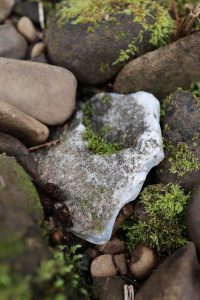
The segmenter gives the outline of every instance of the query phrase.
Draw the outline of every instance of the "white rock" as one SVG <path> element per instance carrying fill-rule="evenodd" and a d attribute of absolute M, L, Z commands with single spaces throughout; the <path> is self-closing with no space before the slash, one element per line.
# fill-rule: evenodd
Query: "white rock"
<path fill-rule="evenodd" d="M 73 219 L 73 226 L 72 231 L 77 235 L 84 239 L 96 244 L 103 244 L 110 239 L 115 220 L 120 210 L 123 206 L 136 198 L 140 192 L 147 175 L 152 168 L 160 163 L 164 157 L 161 131 L 159 122 L 160 110 L 159 101 L 151 94 L 143 92 L 128 95 L 112 94 L 98 94 L 89 102 L 92 106 L 93 115 L 91 120 L 97 131 L 106 126 L 110 130 L 105 138 L 110 142 L 116 142 L 125 144 L 125 148 L 116 153 L 109 155 L 102 155 L 94 154 L 88 150 L 88 142 L 82 137 L 86 127 L 81 123 L 82 115 L 79 111 L 76 121 L 80 123 L 75 127 L 68 128 L 64 131 L 59 144 L 45 151 L 41 150 L 36 155 L 41 175 L 48 181 L 58 185 L 65 192 L 66 198 L 66 203 L 72 213 Z"/>

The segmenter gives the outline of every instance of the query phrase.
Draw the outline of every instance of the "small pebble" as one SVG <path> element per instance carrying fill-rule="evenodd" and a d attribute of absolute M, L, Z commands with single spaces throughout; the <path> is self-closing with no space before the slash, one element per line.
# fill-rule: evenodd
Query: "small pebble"
<path fill-rule="evenodd" d="M 91 268 L 91 275 L 94 277 L 109 277 L 117 275 L 118 272 L 113 261 L 113 258 L 111 254 L 105 254 L 97 257 L 92 261 Z"/>
<path fill-rule="evenodd" d="M 29 18 L 24 16 L 25 17 L 20 18 L 19 22 L 18 20 L 17 28 L 20 33 L 30 42 L 34 42 L 36 41 L 38 37 L 38 33 L 33 23 Z"/>
<path fill-rule="evenodd" d="M 44 53 L 45 48 L 45 44 L 43 42 L 39 42 L 35 44 L 32 49 L 31 53 L 31 57 L 32 59 L 37 57 Z"/>
<path fill-rule="evenodd" d="M 126 254 L 124 253 L 120 254 L 118 254 L 113 257 L 113 260 L 118 270 L 121 275 L 126 275 L 128 274 L 128 270 L 127 261 Z"/>

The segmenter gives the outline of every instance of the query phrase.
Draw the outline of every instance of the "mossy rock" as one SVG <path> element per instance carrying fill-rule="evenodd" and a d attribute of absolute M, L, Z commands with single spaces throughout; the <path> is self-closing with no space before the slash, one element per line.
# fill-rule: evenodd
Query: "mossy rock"
<path fill-rule="evenodd" d="M 179 89 L 164 100 L 162 111 L 163 119 L 162 119 L 165 153 L 165 158 L 159 166 L 157 170 L 157 178 L 159 182 L 165 183 L 174 182 L 178 183 L 186 190 L 190 190 L 199 182 L 200 170 L 200 154 L 199 150 L 200 144 L 200 135 L 199 131 L 200 125 L 200 99 L 189 92 L 185 91 Z"/>
<path fill-rule="evenodd" d="M 102 1 L 90 0 L 84 1 L 71 0 L 64 1 L 58 6 L 56 15 L 49 20 L 46 36 L 46 41 L 49 58 L 53 63 L 67 68 L 72 71 L 80 82 L 88 84 L 101 84 L 111 80 L 128 61 L 135 57 L 167 43 L 174 29 L 174 23 L 166 10 L 156 1 L 151 1 L 147 0 L 143 1 L 133 0 L 131 4 L 128 0 L 119 0 L 115 1 L 107 0 Z"/>
<path fill-rule="evenodd" d="M 15 299 L 24 299 L 29 300 L 29 296 L 28 277 L 33 273 L 40 263 L 40 262 L 48 257 L 48 249 L 43 235 L 41 229 L 41 224 L 43 220 L 43 211 L 36 191 L 29 177 L 13 157 L 8 157 L 4 154 L 0 156 L 0 205 L 1 209 L 0 228 L 0 287 L 1 291 L 0 296 L 0 300 Z"/>

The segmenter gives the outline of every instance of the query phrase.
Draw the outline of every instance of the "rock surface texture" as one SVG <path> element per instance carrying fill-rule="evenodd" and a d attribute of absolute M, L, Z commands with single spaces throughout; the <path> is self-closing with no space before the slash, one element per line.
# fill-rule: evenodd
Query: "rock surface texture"
<path fill-rule="evenodd" d="M 0 57 L 4 57 L 18 59 L 22 59 L 25 57 L 27 50 L 27 43 L 26 41 L 20 33 L 18 33 L 16 29 L 12 25 L 8 24 L 3 24 L 5 25 L 0 25 Z"/>
<path fill-rule="evenodd" d="M 42 122 L 48 125 L 53 125 L 60 124 L 67 120 L 71 115 L 75 106 L 75 98 L 77 82 L 72 73 L 65 69 L 45 64 L 14 60 L 4 58 L 0 58 L 0 69 L 4 76 L 0 76 L 0 99 L 4 102 L 15 106 L 22 111 Z"/>
<path fill-rule="evenodd" d="M 163 128 L 163 133 L 165 149 L 165 158 L 156 171 L 157 175 L 158 181 L 166 184 L 172 182 L 177 182 L 186 190 L 190 190 L 199 182 L 200 170 L 200 154 L 199 150 L 200 144 L 200 136 L 199 132 L 200 124 L 200 100 L 189 92 L 181 90 L 178 90 L 167 97 L 164 101 L 162 114 L 164 115 L 162 120 Z"/>
<path fill-rule="evenodd" d="M 200 300 L 200 288 L 199 284 L 200 276 L 200 267 L 197 256 L 195 246 L 192 242 L 186 246 L 177 250 L 177 251 L 164 261 L 145 283 L 136 295 L 135 300 L 144 300 L 148 299 L 155 300 L 180 300 L 187 299 Z"/>
<path fill-rule="evenodd" d="M 43 142 L 48 138 L 49 132 L 48 128 L 46 126 L 35 119 L 17 109 L 17 108 L 9 104 L 2 102 L 0 102 L 0 125 L 1 131 L 11 134 L 17 137 L 29 145 L 35 145 L 39 144 Z"/>
<path fill-rule="evenodd" d="M 13 7 L 15 3 L 15 0 L 1 0 L 0 3 L 0 23 L 5 20 L 8 15 L 9 17 L 9 13 L 10 14 Z"/>
<path fill-rule="evenodd" d="M 161 98 L 174 91 L 178 87 L 187 88 L 190 86 L 191 82 L 199 80 L 200 74 L 200 54 L 199 50 L 200 32 L 188 36 L 157 50 L 148 53 L 132 61 L 126 65 L 118 75 L 115 81 L 114 87 L 116 92 L 128 94 L 134 92 L 144 90 L 152 93 L 159 98 Z"/>
<path fill-rule="evenodd" d="M 127 203 L 135 199 L 139 193 L 146 177 L 151 168 L 160 163 L 164 156 L 162 145 L 162 140 L 159 122 L 159 116 L 160 110 L 158 101 L 153 95 L 143 92 L 128 95 L 108 94 L 100 93 L 88 102 L 82 112 L 78 112 L 76 118 L 69 127 L 64 130 L 59 144 L 54 147 L 36 152 L 35 157 L 38 163 L 39 171 L 42 176 L 46 181 L 51 182 L 57 185 L 64 191 L 67 205 L 73 217 L 73 232 L 79 236 L 87 240 L 97 244 L 102 244 L 106 242 L 110 239 L 114 223 L 117 215 L 122 207 Z"/>

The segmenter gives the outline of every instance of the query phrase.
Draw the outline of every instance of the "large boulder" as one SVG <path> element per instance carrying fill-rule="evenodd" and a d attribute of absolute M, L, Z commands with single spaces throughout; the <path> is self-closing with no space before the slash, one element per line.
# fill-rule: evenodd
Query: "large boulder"
<path fill-rule="evenodd" d="M 75 106 L 75 99 L 77 82 L 73 74 L 69 71 L 63 68 L 40 63 L 16 60 L 4 58 L 0 58 L 0 69 L 3 76 L 0 76 L 0 101 L 16 106 L 17 108 L 42 122 L 49 125 L 53 125 L 60 124 L 67 120 L 71 115 Z"/>
<path fill-rule="evenodd" d="M 5 25 L 0 25 L 0 57 L 4 57 L 16 59 L 22 59 L 25 57 L 27 50 L 28 46 L 26 41 L 22 35 L 15 29 L 15 27 L 9 24 L 3 24 Z"/>
<path fill-rule="evenodd" d="M 153 95 L 143 92 L 128 95 L 108 94 L 101 93 L 97 95 L 86 104 L 83 112 L 79 111 L 70 126 L 64 129 L 60 138 L 60 143 L 53 147 L 46 149 L 36 151 L 35 156 L 41 176 L 47 181 L 58 185 L 64 192 L 65 199 L 64 203 L 69 207 L 73 217 L 73 226 L 72 231 L 79 236 L 92 242 L 98 244 L 102 244 L 109 240 L 111 235 L 113 226 L 120 209 L 127 203 L 135 199 L 141 190 L 144 181 L 150 169 L 159 163 L 163 158 L 162 140 L 159 122 L 159 102 Z M 57 206 L 62 208 L 62 204 Z"/>
<path fill-rule="evenodd" d="M 144 300 L 148 299 L 155 300 L 184 300 L 182 299 L 188 300 L 192 299 L 195 300 L 199 300 L 200 290 L 199 282 L 200 280 L 200 265 L 198 261 L 195 245 L 191 243 L 186 246 L 179 249 L 162 263 L 158 268 L 150 277 L 144 284 L 136 295 L 135 300 Z"/>
<path fill-rule="evenodd" d="M 127 61 L 138 55 L 145 53 L 161 45 L 165 44 L 171 35 L 173 30 L 173 22 L 168 13 L 157 1 L 141 0 L 132 1 L 132 3 L 128 0 L 112 1 L 110 0 L 97 2 L 96 0 L 86 1 L 68 0 L 63 2 L 58 9 L 56 15 L 49 20 L 46 36 L 46 42 L 49 58 L 53 63 L 67 68 L 72 71 L 80 82 L 95 85 L 104 83 L 115 76 Z"/>
<path fill-rule="evenodd" d="M 187 89 L 193 81 L 198 81 L 200 77 L 200 54 L 198 45 L 200 41 L 200 33 L 197 32 L 159 49 L 144 55 L 128 63 L 122 71 L 118 75 L 115 81 L 114 88 L 116 92 L 128 94 L 129 93 L 144 90 L 152 93 L 159 98 L 161 98 L 174 91 L 177 87 L 181 87 Z"/>

